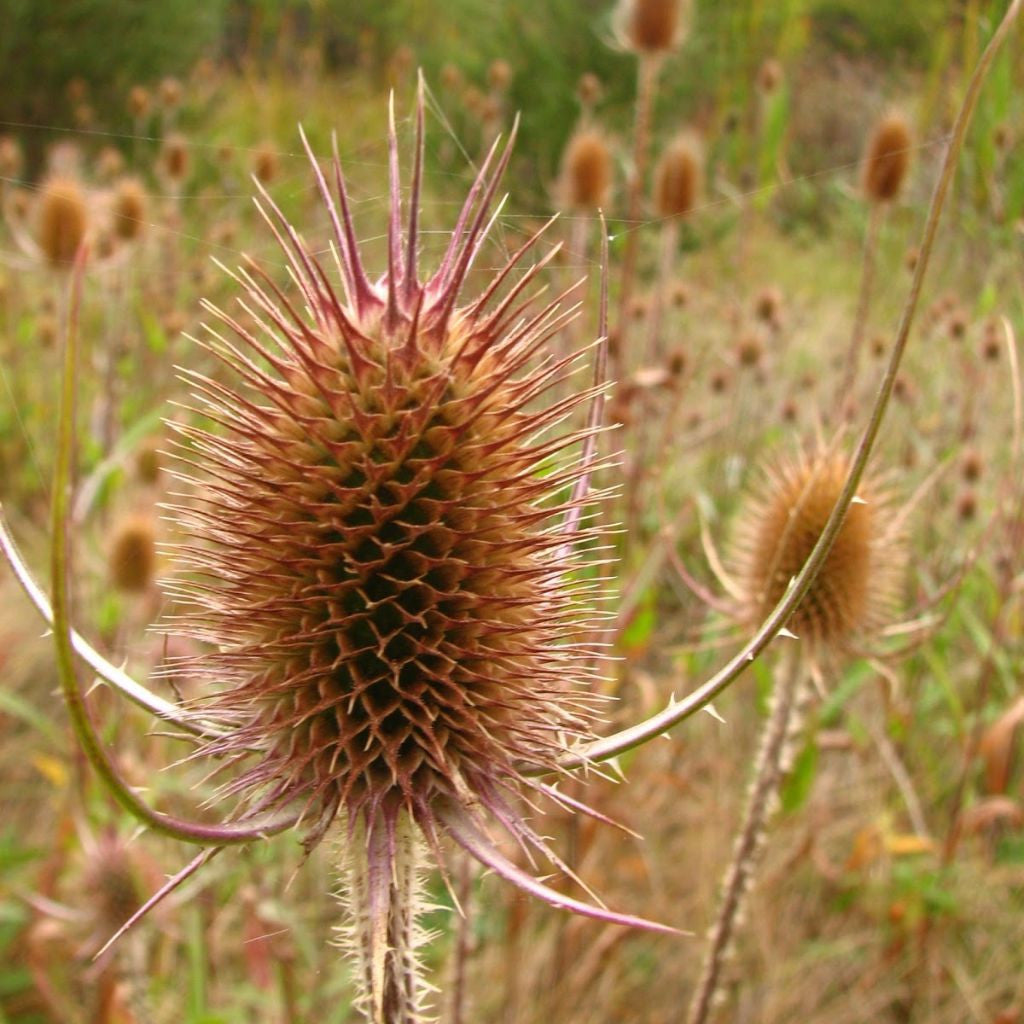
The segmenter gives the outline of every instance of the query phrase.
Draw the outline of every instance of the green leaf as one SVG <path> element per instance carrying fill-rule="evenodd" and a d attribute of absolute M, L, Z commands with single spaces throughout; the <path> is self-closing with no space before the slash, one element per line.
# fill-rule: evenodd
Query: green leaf
<path fill-rule="evenodd" d="M 817 769 L 819 757 L 819 749 L 816 742 L 816 736 L 808 736 L 807 741 L 795 760 L 791 772 L 781 787 L 780 798 L 783 812 L 788 814 L 797 810 L 805 803 L 812 789 Z"/>

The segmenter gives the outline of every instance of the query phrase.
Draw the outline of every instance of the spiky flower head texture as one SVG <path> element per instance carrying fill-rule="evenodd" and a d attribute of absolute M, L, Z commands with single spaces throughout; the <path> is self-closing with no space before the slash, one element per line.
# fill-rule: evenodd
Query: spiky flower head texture
<path fill-rule="evenodd" d="M 894 610 L 906 554 L 899 519 L 892 506 L 891 495 L 875 477 L 863 480 L 857 498 L 848 510 L 833 545 L 811 587 L 786 624 L 814 658 L 840 657 L 883 625 Z M 733 551 L 733 567 L 739 590 L 740 617 L 747 623 L 760 623 L 783 597 L 792 578 L 800 571 L 822 532 L 846 480 L 850 464 L 845 454 L 821 446 L 792 458 L 779 459 L 766 466 L 741 515 Z"/>
<path fill-rule="evenodd" d="M 261 208 L 290 262 L 291 290 L 251 261 L 238 272 L 245 321 L 209 306 L 232 340 L 210 326 L 205 344 L 237 380 L 234 385 L 194 372 L 187 374 L 212 428 L 181 425 L 198 497 L 174 511 L 195 538 L 178 549 L 185 569 L 176 593 L 194 606 L 183 626 L 213 648 L 193 668 L 227 683 L 201 708 L 238 726 L 205 748 L 229 766 L 225 792 L 245 795 L 259 811 L 284 804 L 304 806 L 308 846 L 321 839 L 339 812 L 367 864 L 370 908 L 395 904 L 390 888 L 399 837 L 411 821 L 437 853 L 439 834 L 446 832 L 490 866 L 559 905 L 625 923 L 642 923 L 556 895 L 503 859 L 484 834 L 484 812 L 522 840 L 544 847 L 513 806 L 522 785 L 550 789 L 519 775 L 523 763 L 552 767 L 569 742 L 590 735 L 594 707 L 586 691 L 598 671 L 594 566 L 585 580 L 576 542 L 593 534 L 581 524 L 587 452 L 597 419 L 568 432 L 558 426 L 598 395 L 599 388 L 572 389 L 555 400 L 551 390 L 573 373 L 580 355 L 544 356 L 545 343 L 573 317 L 560 296 L 538 310 L 521 297 L 552 254 L 518 270 L 538 239 L 534 236 L 468 301 L 460 294 L 488 232 L 490 207 L 510 152 L 494 144 L 473 186 L 436 271 L 423 280 L 418 271 L 420 184 L 423 159 L 423 110 L 421 93 L 407 227 L 402 231 L 396 131 L 389 134 L 390 206 L 387 267 L 379 280 L 369 279 L 360 255 L 340 162 L 335 151 L 331 189 L 310 149 L 309 154 L 333 233 L 328 249 L 308 246 L 264 191 Z M 334 250 L 329 264 L 314 253 Z"/>

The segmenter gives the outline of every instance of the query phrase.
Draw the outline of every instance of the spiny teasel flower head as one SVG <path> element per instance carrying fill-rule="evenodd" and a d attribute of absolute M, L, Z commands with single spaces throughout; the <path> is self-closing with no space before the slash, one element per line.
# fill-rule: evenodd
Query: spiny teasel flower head
<path fill-rule="evenodd" d="M 887 115 L 878 122 L 869 138 L 862 169 L 862 185 L 865 196 L 872 203 L 888 202 L 896 198 L 906 178 L 910 163 L 912 139 L 909 123 L 902 114 L 895 112 Z"/>
<path fill-rule="evenodd" d="M 203 716 L 221 715 L 236 728 L 205 747 L 229 766 L 225 792 L 244 795 L 262 811 L 285 803 L 304 807 L 310 845 L 322 837 L 338 813 L 372 854 L 378 907 L 386 905 L 399 825 L 413 821 L 435 851 L 442 830 L 506 876 L 542 895 L 556 896 L 497 855 L 482 837 L 484 811 L 519 838 L 544 847 L 514 808 L 510 796 L 525 784 L 546 792 L 550 788 L 519 775 L 523 763 L 552 768 L 568 743 L 590 736 L 594 710 L 585 688 L 599 673 L 594 602 L 602 588 L 593 564 L 585 568 L 575 542 L 595 536 L 581 521 L 589 462 L 598 417 L 570 432 L 551 432 L 602 392 L 594 386 L 552 398 L 550 389 L 573 374 L 580 355 L 544 356 L 545 343 L 573 317 L 560 296 L 536 311 L 522 296 L 554 253 L 516 270 L 539 236 L 528 240 L 471 300 L 460 293 L 486 237 L 490 207 L 510 152 L 494 144 L 472 188 L 436 271 L 422 279 L 418 267 L 420 185 L 423 160 L 423 109 L 421 96 L 407 226 L 403 232 L 394 121 L 389 140 L 391 199 L 386 270 L 374 281 L 363 267 L 338 154 L 330 168 L 333 190 L 309 150 L 332 230 L 333 260 L 322 262 L 263 191 L 261 208 L 288 258 L 296 295 L 251 261 L 238 272 L 244 319 L 208 306 L 233 340 L 211 327 L 205 344 L 239 381 L 237 387 L 189 372 L 200 407 L 217 428 L 181 425 L 198 496 L 172 510 L 195 539 L 178 547 L 184 571 L 175 593 L 193 606 L 181 625 L 213 649 L 192 667 L 227 683 L 202 706 Z M 628 924 L 637 920 L 595 911 L 558 894 L 557 904 Z"/>
<path fill-rule="evenodd" d="M 850 506 L 833 545 L 812 585 L 786 624 L 813 656 L 839 656 L 848 652 L 856 641 L 867 637 L 884 623 L 894 609 L 905 558 L 903 538 L 889 493 L 870 476 L 861 482 L 857 499 Z M 809 453 L 775 461 L 763 470 L 760 483 L 746 503 L 737 532 L 733 553 L 734 574 L 739 588 L 739 615 L 746 623 L 759 624 L 783 597 L 792 578 L 798 574 L 820 536 L 845 483 L 850 464 L 845 454 L 820 446 Z"/>

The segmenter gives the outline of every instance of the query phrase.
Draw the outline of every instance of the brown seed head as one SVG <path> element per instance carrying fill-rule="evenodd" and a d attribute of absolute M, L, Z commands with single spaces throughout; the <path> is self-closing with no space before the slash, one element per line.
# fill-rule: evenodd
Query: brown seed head
<path fill-rule="evenodd" d="M 130 89 L 127 100 L 127 104 L 129 112 L 132 116 L 138 119 L 145 118 L 150 112 L 152 104 L 151 96 L 148 90 L 144 86 L 136 85 Z"/>
<path fill-rule="evenodd" d="M 17 140 L 13 136 L 5 134 L 0 136 L 0 179 L 17 179 L 23 166 L 23 157 L 21 148 Z M 0 190 L 10 182 L 0 181 Z"/>
<path fill-rule="evenodd" d="M 621 0 L 615 16 L 616 32 L 622 45 L 636 54 L 663 54 L 674 48 L 680 43 L 686 27 L 689 5 L 685 0 Z"/>
<path fill-rule="evenodd" d="M 781 319 L 783 300 L 782 292 L 778 287 L 766 286 L 757 294 L 754 304 L 754 311 L 757 319 L 773 328 L 779 326 Z"/>
<path fill-rule="evenodd" d="M 612 182 L 612 160 L 610 148 L 603 135 L 596 130 L 584 129 L 573 135 L 566 148 L 562 162 L 561 187 L 562 201 L 567 208 L 579 210 L 595 210 L 607 204 Z"/>
<path fill-rule="evenodd" d="M 111 181 L 120 175 L 124 168 L 124 158 L 120 150 L 113 146 L 105 146 L 97 156 L 96 165 L 96 173 L 98 178 L 104 181 Z"/>
<path fill-rule="evenodd" d="M 889 202 L 897 196 L 906 178 L 910 163 L 912 136 L 908 122 L 901 114 L 893 113 L 882 119 L 876 126 L 869 140 L 862 168 L 862 185 L 865 196 L 872 202 Z"/>
<path fill-rule="evenodd" d="M 850 464 L 844 454 L 819 449 L 810 455 L 770 465 L 742 513 L 733 554 L 735 576 L 743 595 L 737 612 L 746 624 L 760 623 L 778 603 L 812 551 L 842 490 Z M 896 535 L 888 495 L 871 480 L 862 481 L 858 501 L 851 505 L 818 575 L 786 625 L 813 654 L 846 652 L 854 640 L 863 637 L 882 625 L 893 606 L 904 561 L 902 538 Z"/>
<path fill-rule="evenodd" d="M 603 92 L 601 82 L 597 75 L 591 72 L 584 72 L 578 81 L 576 90 L 579 101 L 585 109 L 592 109 L 599 101 Z"/>
<path fill-rule="evenodd" d="M 121 241 L 133 241 L 141 237 L 145 229 L 147 220 L 148 196 L 140 180 L 136 178 L 125 178 L 118 183 L 113 200 L 113 224 L 116 235 Z"/>
<path fill-rule="evenodd" d="M 49 264 L 54 267 L 68 267 L 74 259 L 76 253 L 86 235 L 89 224 L 88 208 L 85 195 L 75 179 L 54 177 L 44 184 L 38 201 L 37 220 L 37 242 L 42 253 Z"/>
<path fill-rule="evenodd" d="M 776 58 L 768 58 L 760 66 L 757 76 L 757 87 L 765 95 L 772 95 L 778 90 L 782 83 L 784 75 L 781 63 Z"/>
<path fill-rule="evenodd" d="M 760 365 L 764 352 L 764 346 L 758 334 L 752 331 L 741 336 L 736 345 L 736 362 L 742 368 L 752 368 Z"/>
<path fill-rule="evenodd" d="M 167 110 L 175 110 L 180 106 L 183 96 L 183 88 L 181 83 L 177 78 L 171 77 L 165 77 L 159 84 L 158 94 L 161 105 Z"/>
<path fill-rule="evenodd" d="M 682 217 L 691 213 L 698 201 L 701 190 L 703 170 L 703 156 L 700 144 L 695 135 L 685 133 L 673 140 L 662 153 L 655 170 L 654 203 L 658 216 L 662 218 Z"/>
<path fill-rule="evenodd" d="M 253 172 L 258 181 L 265 185 L 269 184 L 277 178 L 279 171 L 279 160 L 277 151 L 271 142 L 267 141 L 260 144 L 256 149 L 253 155 Z"/>
<path fill-rule="evenodd" d="M 455 65 L 450 63 L 444 65 L 441 70 L 441 84 L 446 90 L 453 91 L 457 91 L 461 89 L 463 85 L 463 76 L 461 70 Z"/>
<path fill-rule="evenodd" d="M 150 486 L 158 482 L 161 472 L 162 458 L 158 442 L 151 440 L 141 445 L 135 455 L 135 473 L 141 483 Z"/>
<path fill-rule="evenodd" d="M 488 81 L 491 88 L 498 92 L 502 92 L 506 91 L 511 81 L 512 75 L 512 71 L 511 66 L 508 61 L 500 58 L 493 61 L 488 68 Z"/>
<path fill-rule="evenodd" d="M 189 150 L 187 141 L 181 134 L 175 133 L 168 136 L 164 141 L 160 156 L 162 169 L 167 178 L 174 182 L 183 182 L 187 176 L 189 169 Z"/>
<path fill-rule="evenodd" d="M 89 913 L 89 919 L 95 938 L 103 942 L 138 909 L 143 901 L 147 882 L 130 845 L 114 834 L 104 834 L 89 851 L 81 880 L 82 896 Z"/>
<path fill-rule="evenodd" d="M 108 557 L 108 564 L 111 581 L 118 589 L 130 593 L 137 593 L 147 590 L 155 579 L 157 564 L 155 523 L 150 516 L 132 516 L 121 521 L 115 528 Z"/>

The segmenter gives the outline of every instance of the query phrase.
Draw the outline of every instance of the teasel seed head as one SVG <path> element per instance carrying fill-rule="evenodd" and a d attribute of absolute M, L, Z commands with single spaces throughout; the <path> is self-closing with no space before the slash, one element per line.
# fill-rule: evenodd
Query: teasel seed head
<path fill-rule="evenodd" d="M 537 246 L 533 235 L 471 300 L 461 292 L 486 236 L 492 202 L 511 153 L 496 142 L 485 159 L 436 271 L 422 280 L 418 264 L 424 109 L 421 89 L 407 223 L 403 231 L 397 141 L 392 114 L 389 142 L 390 207 L 386 269 L 378 281 L 369 279 L 360 254 L 338 153 L 326 177 L 306 145 L 332 228 L 331 246 L 308 246 L 263 189 L 259 205 L 286 255 L 293 285 L 287 289 L 251 260 L 233 276 L 245 292 L 242 317 L 207 306 L 233 340 L 208 327 L 207 347 L 238 379 L 237 387 L 188 371 L 199 408 L 217 427 L 179 425 L 196 485 L 196 500 L 170 509 L 191 539 L 178 545 L 181 573 L 170 592 L 188 605 L 179 627 L 211 650 L 184 670 L 223 681 L 201 710 L 235 726 L 203 747 L 224 760 L 226 795 L 239 794 L 263 813 L 284 804 L 303 808 L 309 848 L 319 842 L 338 814 L 366 857 L 367 870 L 350 884 L 368 886 L 373 966 L 387 962 L 391 923 L 408 910 L 392 892 L 399 836 L 412 822 L 436 857 L 442 832 L 507 879 L 566 908 L 621 923 L 642 923 L 557 895 L 507 861 L 485 836 L 485 819 L 499 822 L 518 839 L 551 854 L 517 809 L 514 796 L 525 787 L 564 799 L 521 773 L 523 764 L 553 768 L 569 743 L 591 736 L 595 698 L 587 692 L 601 668 L 596 632 L 605 619 L 592 609 L 604 583 L 576 544 L 597 530 L 580 522 L 590 468 L 580 454 L 599 419 L 567 434 L 558 427 L 604 389 L 576 389 L 556 400 L 550 390 L 569 377 L 581 354 L 543 357 L 545 344 L 573 318 L 560 296 L 537 311 L 522 300 L 551 254 L 520 272 L 520 260 Z M 314 254 L 331 248 L 337 258 L 325 266 Z"/>
<path fill-rule="evenodd" d="M 786 624 L 813 657 L 841 657 L 883 625 L 894 609 L 905 561 L 905 544 L 889 494 L 876 479 L 868 477 L 861 482 L 857 498 L 848 510 L 831 549 L 809 589 Z M 846 480 L 850 462 L 844 454 L 820 446 L 808 453 L 776 461 L 763 470 L 761 481 L 745 504 L 736 534 L 732 558 L 735 578 L 740 590 L 738 617 L 747 624 L 759 624 L 784 596 L 792 578 L 798 574 L 822 532 Z"/>
<path fill-rule="evenodd" d="M 129 91 L 127 102 L 128 109 L 130 114 L 137 119 L 141 119 L 147 117 L 150 112 L 152 105 L 151 93 L 142 85 L 135 85 Z"/>
<path fill-rule="evenodd" d="M 696 205 L 702 188 L 703 164 L 702 148 L 697 137 L 689 132 L 676 137 L 662 153 L 655 170 L 654 203 L 657 215 L 662 218 L 684 217 L 691 213 Z"/>
<path fill-rule="evenodd" d="M 904 183 L 909 169 L 912 143 L 912 137 L 909 124 L 903 114 L 891 113 L 878 122 L 869 140 L 862 167 L 862 185 L 865 196 L 872 203 L 889 202 L 896 198 Z"/>
<path fill-rule="evenodd" d="M 614 16 L 616 35 L 621 45 L 635 54 L 652 55 L 665 54 L 680 44 L 688 27 L 690 0 L 621 0 Z"/>
<path fill-rule="evenodd" d="M 77 181 L 71 178 L 53 177 L 44 184 L 38 201 L 37 220 L 37 242 L 40 250 L 50 266 L 58 268 L 69 268 L 86 234 L 89 224 L 89 214 L 85 194 Z"/>
<path fill-rule="evenodd" d="M 151 516 L 134 515 L 124 519 L 116 525 L 111 542 L 108 563 L 111 581 L 118 589 L 127 593 L 142 593 L 152 585 L 156 575 L 157 561 L 155 523 Z"/>
<path fill-rule="evenodd" d="M 23 154 L 17 139 L 9 134 L 0 135 L 0 179 L 18 179 L 23 165 Z M 0 188 L 9 183 L 3 180 L 0 184 Z"/>
<path fill-rule="evenodd" d="M 561 188 L 562 203 L 569 209 L 595 211 L 607 204 L 612 184 L 613 165 L 610 147 L 603 134 L 596 130 L 587 128 L 576 132 L 569 141 L 562 159 Z"/>
<path fill-rule="evenodd" d="M 772 95 L 778 91 L 784 79 L 784 73 L 782 65 L 776 58 L 767 58 L 761 65 L 757 74 L 757 86 L 760 92 L 766 96 Z"/>
<path fill-rule="evenodd" d="M 170 181 L 178 183 L 183 182 L 189 174 L 189 149 L 187 141 L 184 136 L 179 133 L 172 133 L 165 138 L 160 154 L 161 170 Z"/>
<path fill-rule="evenodd" d="M 140 180 L 136 178 L 125 178 L 120 181 L 115 190 L 113 200 L 113 226 L 117 238 L 123 241 L 134 241 L 141 237 L 146 227 L 148 202 L 148 197 L 145 189 Z"/>
<path fill-rule="evenodd" d="M 269 184 L 277 178 L 279 171 L 279 160 L 277 151 L 271 142 L 264 142 L 257 147 L 253 155 L 253 172 L 258 181 L 264 185 Z"/>

